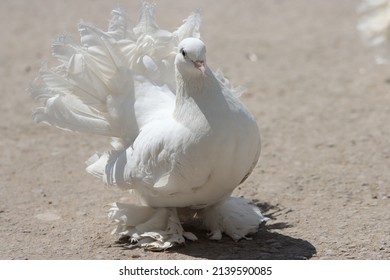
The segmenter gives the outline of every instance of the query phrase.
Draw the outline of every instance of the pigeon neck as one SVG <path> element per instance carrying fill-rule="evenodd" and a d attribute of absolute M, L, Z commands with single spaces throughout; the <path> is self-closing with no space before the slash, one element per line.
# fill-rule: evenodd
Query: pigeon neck
<path fill-rule="evenodd" d="M 193 75 L 185 77 L 184 78 L 182 74 L 178 72 L 177 71 L 176 78 L 176 90 L 177 88 L 176 99 L 179 101 L 185 99 L 192 98 L 196 99 L 200 96 L 203 95 L 205 84 L 207 83 L 206 79 L 208 78 L 204 75 L 205 76 L 197 75 L 198 76 Z"/>
<path fill-rule="evenodd" d="M 174 111 L 174 117 L 181 122 L 184 122 L 189 127 L 195 126 L 198 130 L 200 123 L 203 123 L 207 128 L 210 124 L 210 114 L 213 114 L 215 104 L 224 104 L 220 85 L 213 72 L 207 67 L 204 75 L 183 75 L 178 71 L 176 71 L 176 103 Z"/>
<path fill-rule="evenodd" d="M 185 100 L 192 99 L 196 102 L 206 99 L 212 95 L 219 86 L 219 84 L 210 68 L 205 67 L 205 71 L 202 75 L 198 72 L 185 73 L 181 73 L 176 66 L 176 98 L 178 105 Z"/>

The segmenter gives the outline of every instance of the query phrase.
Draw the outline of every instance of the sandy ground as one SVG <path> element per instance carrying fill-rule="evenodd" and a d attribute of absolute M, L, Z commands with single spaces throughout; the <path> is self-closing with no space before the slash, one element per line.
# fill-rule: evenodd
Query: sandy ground
<path fill-rule="evenodd" d="M 200 240 L 165 252 L 147 252 L 140 249 L 129 250 L 117 243 L 118 237 L 110 234 L 113 224 L 107 218 L 104 206 L 122 197 L 123 193 L 108 188 L 85 172 L 84 161 L 97 150 L 109 148 L 109 139 L 66 132 L 33 123 L 30 113 L 37 104 L 24 92 L 30 81 L 36 76 L 42 60 L 50 59 L 50 47 L 53 37 L 65 31 L 76 34 L 80 18 L 106 28 L 110 12 L 116 1 L 2 0 L 0 4 L 0 93 L 0 259 L 292 259 L 390 259 L 390 66 L 375 66 L 373 51 L 363 45 L 356 31 L 356 0 L 324 0 L 157 1 L 157 16 L 160 26 L 172 30 L 192 11 L 201 7 L 203 17 L 202 36 L 207 45 L 209 65 L 214 69 L 221 68 L 234 84 L 246 86 L 248 92 L 242 99 L 255 115 L 262 132 L 263 148 L 260 160 L 252 175 L 234 194 L 257 200 L 264 213 L 273 219 L 250 239 L 235 243 L 225 236 L 221 242 L 207 240 L 205 232 L 194 229 Z M 135 20 L 141 1 L 122 1 L 122 5 Z"/>

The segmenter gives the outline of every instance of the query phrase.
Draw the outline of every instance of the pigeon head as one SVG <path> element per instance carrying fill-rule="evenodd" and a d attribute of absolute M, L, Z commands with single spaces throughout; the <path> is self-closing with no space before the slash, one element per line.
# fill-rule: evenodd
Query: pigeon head
<path fill-rule="evenodd" d="M 200 40 L 196 38 L 186 38 L 180 42 L 178 47 L 179 51 L 176 56 L 175 63 L 177 68 L 180 73 L 185 74 L 183 73 L 195 75 L 200 73 L 200 74 L 204 75 L 206 70 L 206 48 L 204 43 Z"/>

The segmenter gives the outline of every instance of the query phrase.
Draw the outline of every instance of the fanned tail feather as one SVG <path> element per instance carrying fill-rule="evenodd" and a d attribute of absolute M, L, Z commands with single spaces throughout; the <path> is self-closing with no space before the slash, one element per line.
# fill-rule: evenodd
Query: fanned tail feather
<path fill-rule="evenodd" d="M 35 80 L 28 89 L 33 98 L 44 101 L 44 106 L 35 110 L 33 117 L 36 122 L 42 122 L 68 130 L 114 137 L 119 139 L 123 146 L 129 146 L 139 133 L 139 128 L 134 110 L 135 97 L 134 86 L 134 79 L 137 75 L 142 76 L 151 83 L 161 87 L 167 87 L 175 93 L 174 70 L 174 59 L 177 45 L 181 39 L 192 36 L 199 37 L 200 14 L 193 14 L 173 33 L 160 29 L 155 20 L 154 13 L 154 6 L 145 2 L 140 12 L 140 17 L 136 26 L 132 27 L 131 21 L 121 8 L 117 8 L 112 11 L 112 15 L 107 33 L 91 24 L 82 22 L 79 26 L 80 44 L 68 35 L 61 35 L 54 42 L 52 48 L 53 56 L 60 62 L 60 66 L 50 69 L 44 65 L 40 72 L 40 78 Z"/>

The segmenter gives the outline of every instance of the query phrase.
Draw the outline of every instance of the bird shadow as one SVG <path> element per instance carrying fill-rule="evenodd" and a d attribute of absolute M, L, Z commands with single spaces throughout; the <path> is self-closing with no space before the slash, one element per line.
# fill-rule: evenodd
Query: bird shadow
<path fill-rule="evenodd" d="M 173 247 L 165 251 L 168 254 L 181 254 L 203 259 L 220 260 L 296 260 L 309 259 L 316 254 L 316 248 L 308 241 L 301 239 L 288 236 L 275 231 L 279 231 L 293 226 L 291 224 L 276 221 L 278 216 L 285 214 L 292 211 L 283 209 L 279 205 L 274 206 L 267 203 L 256 203 L 264 215 L 270 218 L 270 222 L 261 224 L 257 233 L 252 235 L 250 239 L 243 239 L 237 242 L 226 236 L 218 241 L 208 239 L 206 234 L 203 230 L 199 229 L 199 224 L 192 222 L 183 224 L 184 229 L 191 232 L 198 237 L 198 241 L 187 241 L 185 245 Z"/>
<path fill-rule="evenodd" d="M 291 237 L 275 231 L 293 227 L 290 224 L 276 221 L 278 216 L 292 211 L 283 209 L 278 206 L 274 206 L 267 203 L 256 203 L 264 215 L 270 218 L 270 222 L 261 224 L 257 233 L 251 236 L 250 240 L 243 239 L 236 242 L 225 235 L 220 241 L 213 241 L 208 239 L 204 232 L 202 232 L 188 225 L 187 229 L 193 232 L 197 235 L 199 240 L 195 242 L 187 242 L 185 246 L 171 248 L 168 252 L 173 252 L 188 255 L 199 258 L 218 260 L 223 259 L 229 260 L 231 259 L 252 260 L 256 259 L 261 260 L 288 260 L 309 259 L 316 254 L 316 248 L 308 241 L 301 239 Z"/>

